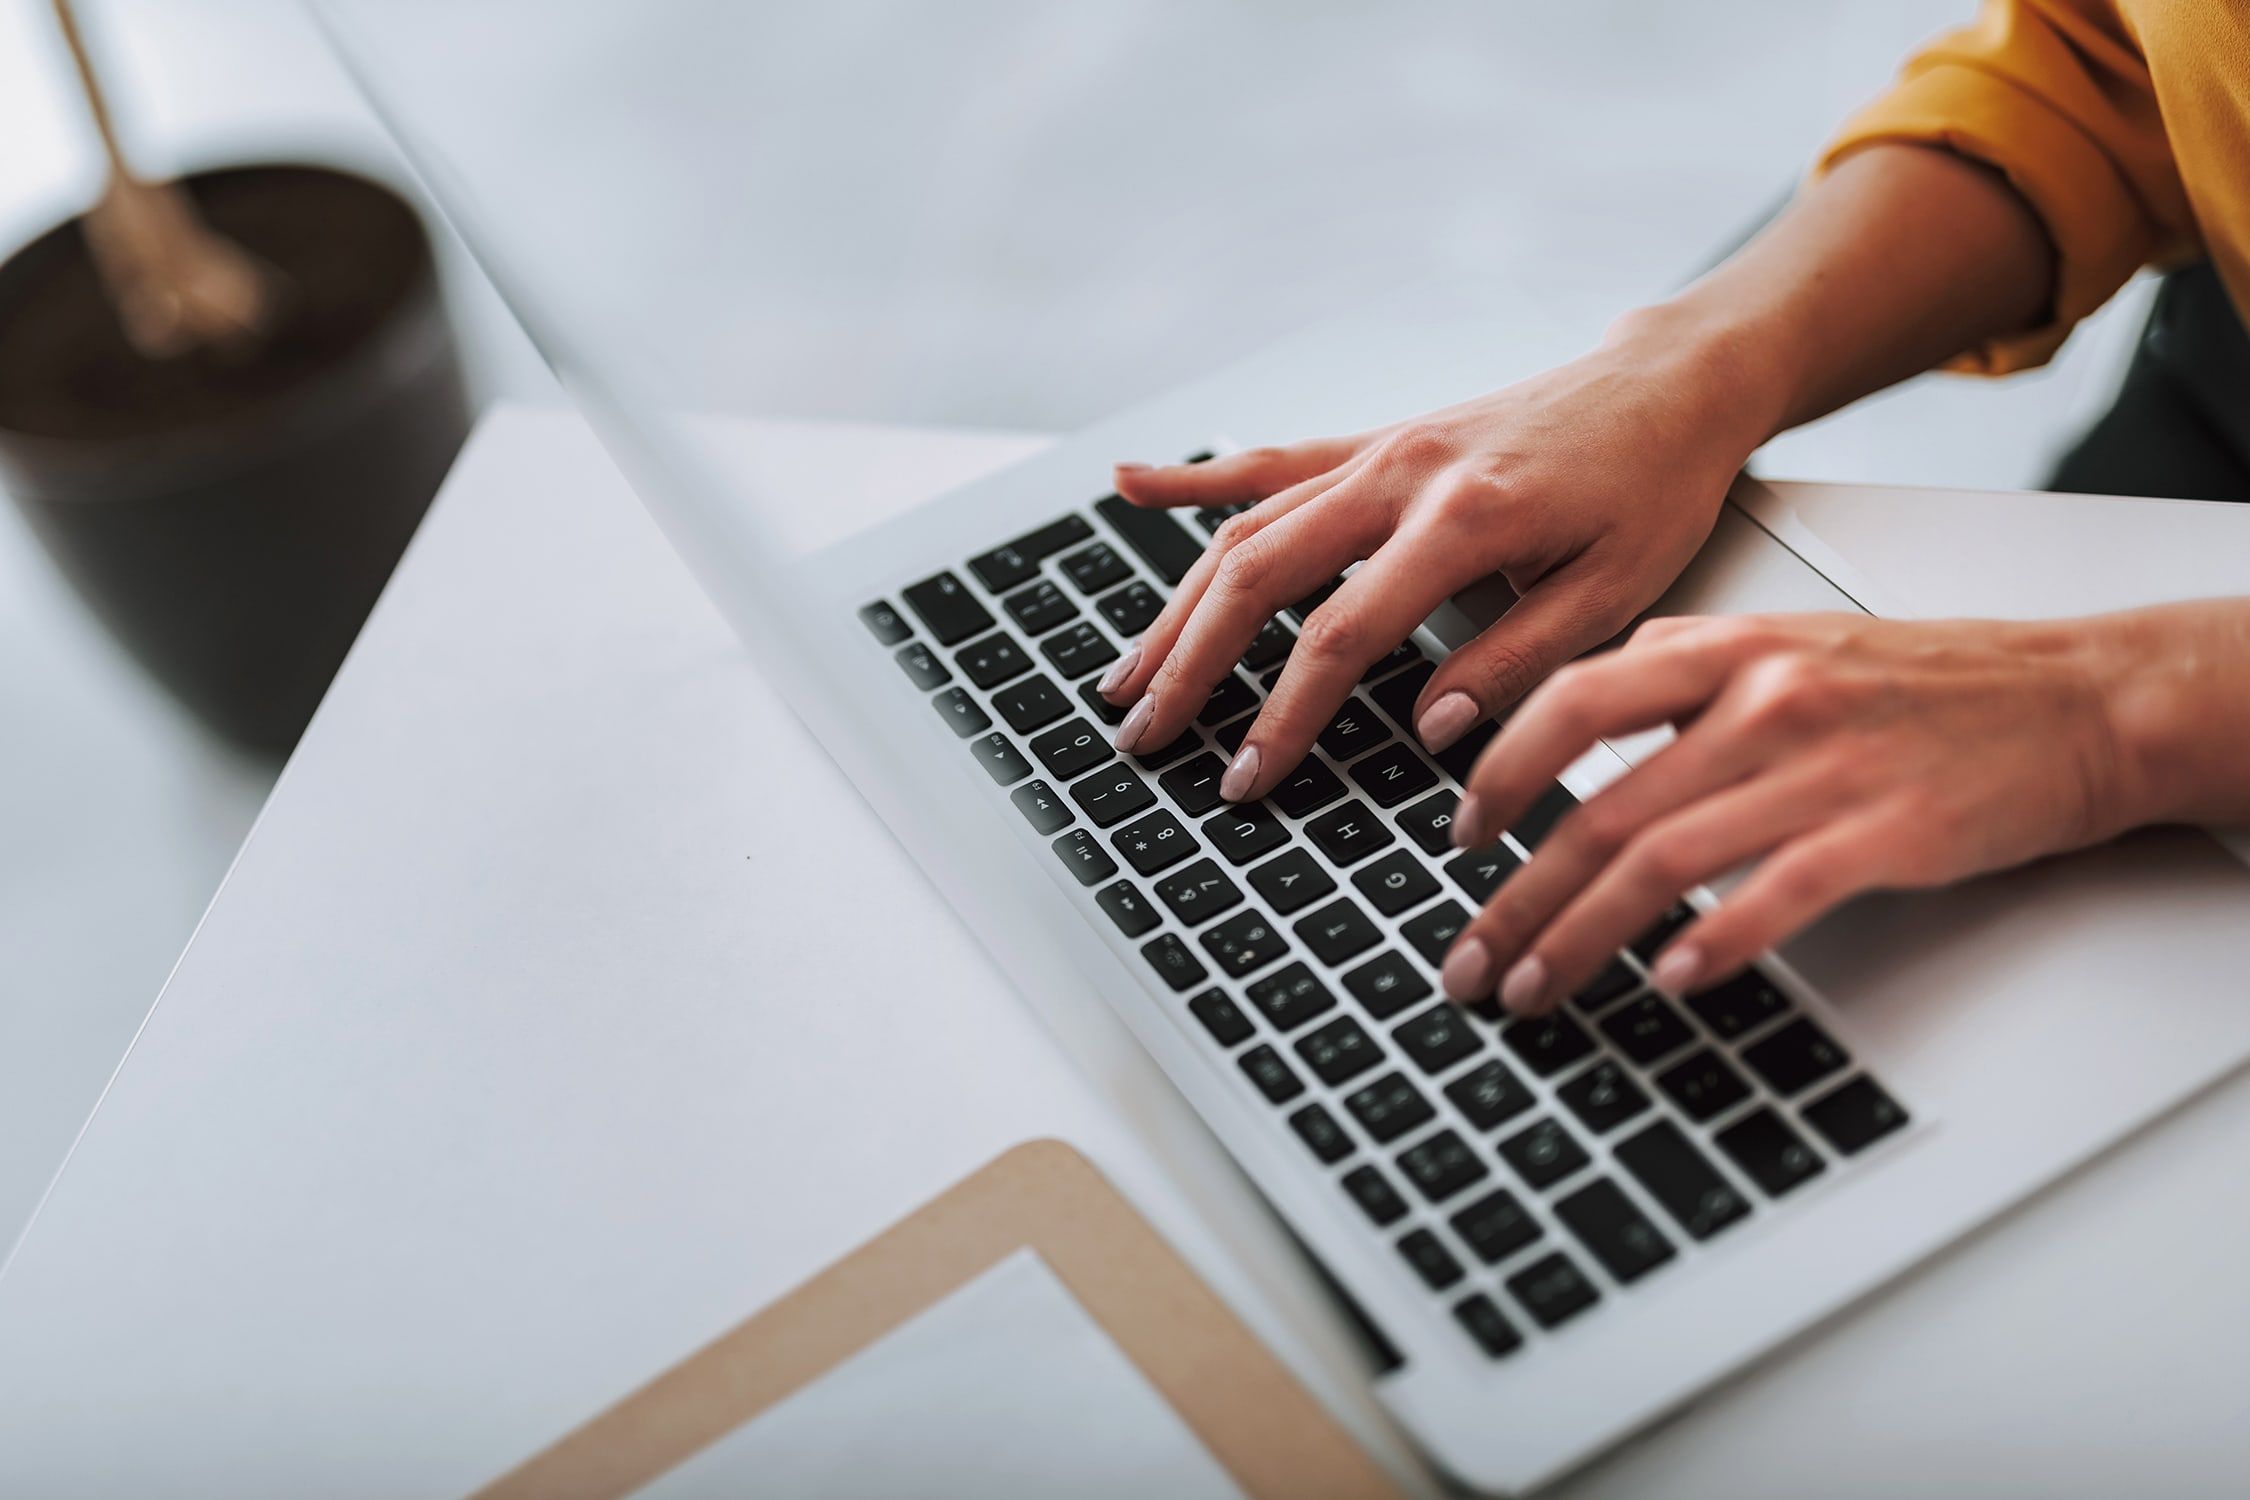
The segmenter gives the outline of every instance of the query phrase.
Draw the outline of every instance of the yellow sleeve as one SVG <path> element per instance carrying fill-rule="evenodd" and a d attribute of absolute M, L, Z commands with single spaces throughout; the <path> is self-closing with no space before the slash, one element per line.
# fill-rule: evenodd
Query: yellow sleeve
<path fill-rule="evenodd" d="M 2182 254 L 2194 245 L 2193 220 L 2158 109 L 2145 58 L 2112 4 L 2099 0 L 1986 0 L 1976 23 L 1938 38 L 1907 62 L 1895 87 L 1849 120 L 1818 160 L 1816 176 L 1856 149 L 1883 141 L 1940 146 L 2002 173 L 2045 225 L 2057 255 L 2056 289 L 2049 317 L 2039 328 L 1974 347 L 1948 363 L 1950 368 L 1994 375 L 2038 364 L 2050 357 L 2076 323 L 2107 300 L 2141 265 Z"/>

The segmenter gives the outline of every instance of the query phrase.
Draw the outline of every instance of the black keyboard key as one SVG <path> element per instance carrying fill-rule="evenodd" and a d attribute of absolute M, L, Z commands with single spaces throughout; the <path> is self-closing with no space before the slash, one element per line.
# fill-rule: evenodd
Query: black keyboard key
<path fill-rule="evenodd" d="M 1692 1122 L 1703 1123 L 1713 1120 L 1750 1096 L 1749 1086 L 1730 1064 L 1709 1048 L 1700 1048 L 1656 1076 L 1656 1084 Z"/>
<path fill-rule="evenodd" d="M 1346 867 L 1376 853 L 1394 841 L 1393 830 L 1362 803 L 1354 800 L 1320 813 L 1305 823 L 1305 835 L 1336 865 Z"/>
<path fill-rule="evenodd" d="M 1542 1328 L 1554 1329 L 1599 1301 L 1599 1292 L 1568 1257 L 1556 1251 L 1506 1279 L 1505 1285 L 1514 1298 Z"/>
<path fill-rule="evenodd" d="M 1406 640 L 1370 666 L 1363 674 L 1361 680 L 1363 684 L 1374 682 L 1408 666 L 1427 661 L 1426 657 L 1419 646 L 1412 640 Z"/>
<path fill-rule="evenodd" d="M 1261 673 L 1282 663 L 1293 649 L 1296 639 L 1294 632 L 1276 618 L 1267 621 L 1260 629 L 1240 659 L 1243 666 L 1254 673 Z"/>
<path fill-rule="evenodd" d="M 1614 1147 L 1615 1158 L 1692 1238 L 1704 1241 L 1749 1214 L 1749 1205 L 1672 1122 L 1660 1119 Z"/>
<path fill-rule="evenodd" d="M 1272 1046 L 1261 1044 L 1245 1052 L 1238 1060 L 1238 1066 L 1269 1103 L 1280 1104 L 1286 1102 L 1304 1093 L 1304 1085 Z"/>
<path fill-rule="evenodd" d="M 920 642 L 912 642 L 901 647 L 893 658 L 917 688 L 930 691 L 952 680 L 952 673 L 929 647 Z"/>
<path fill-rule="evenodd" d="M 1239 674 L 1230 671 L 1211 692 L 1197 716 L 1197 723 L 1207 726 L 1218 725 L 1255 709 L 1259 702 L 1258 694 Z"/>
<path fill-rule="evenodd" d="M 1323 750 L 1338 761 L 1349 760 L 1391 739 L 1391 731 L 1373 712 L 1365 701 L 1355 696 L 1346 700 L 1319 734 L 1318 743 Z"/>
<path fill-rule="evenodd" d="M 1451 1130 L 1441 1130 L 1400 1154 L 1397 1164 L 1411 1184 L 1433 1205 L 1440 1204 L 1490 1174 L 1474 1150 Z"/>
<path fill-rule="evenodd" d="M 1260 673 L 1258 677 L 1258 684 L 1269 695 L 1277 685 L 1284 671 L 1284 666 L 1277 666 Z"/>
<path fill-rule="evenodd" d="M 1192 836 L 1169 810 L 1159 810 L 1128 825 L 1112 836 L 1112 845 L 1137 874 L 1144 876 L 1154 875 L 1195 854 L 1198 848 Z"/>
<path fill-rule="evenodd" d="M 1486 903 L 1498 888 L 1521 864 L 1504 844 L 1494 843 L 1461 854 L 1445 864 L 1446 873 L 1477 906 Z"/>
<path fill-rule="evenodd" d="M 994 619 L 956 576 L 948 570 L 903 590 L 905 602 L 939 644 L 949 646 L 991 626 Z"/>
<path fill-rule="evenodd" d="M 1120 724 L 1130 711 L 1130 705 L 1122 706 L 1111 703 L 1098 692 L 1100 678 L 1087 677 L 1077 688 L 1078 696 L 1096 720 L 1113 728 Z"/>
<path fill-rule="evenodd" d="M 1687 1007 L 1721 1040 L 1732 1040 L 1787 1012 L 1789 1004 L 1779 989 L 1764 975 L 1751 969 L 1724 983 L 1686 998 Z"/>
<path fill-rule="evenodd" d="M 1535 1190 L 1542 1190 L 1569 1177 L 1587 1165 L 1590 1159 L 1584 1149 L 1557 1120 L 1543 1117 L 1501 1143 L 1498 1152 L 1520 1179 Z"/>
<path fill-rule="evenodd" d="M 1219 788 L 1226 768 L 1225 762 L 1215 755 L 1205 752 L 1165 772 L 1158 785 L 1191 817 L 1200 817 L 1222 804 Z"/>
<path fill-rule="evenodd" d="M 1048 783 L 1042 780 L 1035 780 L 1011 792 L 1011 801 L 1040 835 L 1051 834 L 1068 825 L 1074 818 L 1067 805 Z"/>
<path fill-rule="evenodd" d="M 1621 956 L 1611 959 L 1595 977 L 1582 986 L 1572 998 L 1572 1003 L 1587 1014 L 1598 1014 L 1601 1010 L 1640 987 L 1641 981 L 1638 972 L 1628 965 Z"/>
<path fill-rule="evenodd" d="M 1462 1010 L 1448 1002 L 1431 1007 L 1394 1029 L 1392 1036 L 1397 1045 L 1426 1073 L 1436 1075 L 1483 1049 L 1483 1040 Z"/>
<path fill-rule="evenodd" d="M 1496 1359 L 1505 1357 L 1521 1346 L 1521 1336 L 1489 1296 L 1477 1292 L 1463 1300 L 1454 1307 L 1455 1318 L 1487 1356 Z"/>
<path fill-rule="evenodd" d="M 1243 898 L 1241 891 L 1214 861 L 1204 858 L 1158 881 L 1156 887 L 1158 896 L 1184 926 L 1193 927 L 1239 905 Z"/>
<path fill-rule="evenodd" d="M 1191 727 L 1182 731 L 1166 744 L 1150 749 L 1133 752 L 1132 759 L 1134 764 L 1148 771 L 1158 771 L 1202 749 L 1204 743 Z"/>
<path fill-rule="evenodd" d="M 1351 779 L 1380 807 L 1391 808 L 1423 793 L 1437 784 L 1437 774 L 1413 748 L 1403 743 L 1394 743 L 1364 758 L 1350 768 Z"/>
<path fill-rule="evenodd" d="M 1007 613 L 1026 634 L 1035 637 L 1077 618 L 1079 614 L 1078 606 L 1050 582 L 1041 581 L 1003 600 L 1003 606 Z"/>
<path fill-rule="evenodd" d="M 1241 507 L 1234 505 L 1198 508 L 1194 513 L 1195 522 L 1208 534 L 1215 535 L 1221 525 L 1234 514 L 1238 513 Z"/>
<path fill-rule="evenodd" d="M 1399 1251 L 1427 1286 L 1433 1290 L 1442 1291 L 1459 1282 L 1466 1273 L 1459 1262 L 1428 1229 L 1415 1229 L 1404 1236 L 1398 1243 Z"/>
<path fill-rule="evenodd" d="M 1449 1222 L 1470 1250 L 1485 1265 L 1495 1265 L 1540 1239 L 1543 1232 L 1537 1220 L 1515 1195 L 1503 1188 L 1494 1190 L 1453 1215 Z"/>
<path fill-rule="evenodd" d="M 1248 1039 L 1255 1031 L 1254 1022 L 1222 991 L 1213 987 L 1188 1001 L 1188 1007 L 1219 1046 L 1230 1048 Z"/>
<path fill-rule="evenodd" d="M 1529 1109 L 1535 1101 L 1531 1092 L 1504 1063 L 1496 1059 L 1489 1059 L 1446 1087 L 1445 1093 L 1472 1125 L 1481 1130 L 1492 1130 Z"/>
<path fill-rule="evenodd" d="M 1409 734 L 1413 733 L 1412 708 L 1424 686 L 1435 672 L 1434 665 L 1426 661 L 1410 669 L 1387 678 L 1369 690 L 1369 695 L 1378 707 Z"/>
<path fill-rule="evenodd" d="M 1137 555 L 1168 585 L 1177 586 L 1205 549 L 1202 542 L 1178 523 L 1167 511 L 1140 508 L 1113 494 L 1096 502 L 1095 509 Z"/>
<path fill-rule="evenodd" d="M 1379 1064 L 1384 1057 L 1377 1043 L 1350 1016 L 1340 1016 L 1298 1039 L 1294 1046 L 1304 1063 L 1322 1083 L 1331 1087 L 1340 1086 Z"/>
<path fill-rule="evenodd" d="M 1131 576 L 1130 565 L 1105 543 L 1097 543 L 1064 557 L 1060 566 L 1075 588 L 1082 594 L 1092 594 L 1109 587 Z"/>
<path fill-rule="evenodd" d="M 1174 935 L 1165 933 L 1150 941 L 1141 950 L 1144 957 L 1174 992 L 1181 993 L 1201 983 L 1206 977 L 1206 970 L 1201 962 L 1189 948 Z"/>
<path fill-rule="evenodd" d="M 1653 959 L 1672 935 L 1692 921 L 1695 915 L 1692 909 L 1683 904 L 1676 904 L 1665 913 L 1649 928 L 1630 942 L 1629 947 L 1645 962 Z"/>
<path fill-rule="evenodd" d="M 1001 688 L 992 695 L 992 704 L 1010 728 L 1020 734 L 1027 734 L 1061 719 L 1068 711 L 1068 700 L 1050 679 L 1042 675 L 1027 678 Z"/>
<path fill-rule="evenodd" d="M 1115 862 L 1088 831 L 1079 829 L 1067 833 L 1054 840 L 1051 847 L 1082 885 L 1091 887 L 1115 875 L 1117 870 Z"/>
<path fill-rule="evenodd" d="M 1030 750 L 1050 774 L 1066 779 L 1073 778 L 1111 758 L 1112 750 L 1109 741 L 1082 718 L 1074 718 L 1029 740 Z"/>
<path fill-rule="evenodd" d="M 1856 1154 L 1877 1140 L 1904 1127 L 1908 1120 L 1907 1112 L 1868 1076 L 1862 1074 L 1802 1109 L 1803 1118 L 1836 1150 L 1845 1155 Z"/>
<path fill-rule="evenodd" d="M 1255 715 L 1246 715 L 1222 726 L 1213 732 L 1212 739 L 1231 755 L 1239 749 L 1255 719 Z"/>
<path fill-rule="evenodd" d="M 1342 797 L 1345 791 L 1343 783 L 1324 762 L 1309 756 L 1269 794 L 1274 807 L 1291 817 L 1304 818 Z"/>
<path fill-rule="evenodd" d="M 1246 910 L 1203 932 L 1198 940 L 1225 974 L 1239 979 L 1284 956 L 1288 950 L 1285 938 L 1260 911 Z"/>
<path fill-rule="evenodd" d="M 983 733 L 991 728 L 991 720 L 973 698 L 960 688 L 952 688 L 938 694 L 931 699 L 933 705 L 957 736 L 964 738 Z"/>
<path fill-rule="evenodd" d="M 1154 805 L 1154 794 L 1140 776 L 1128 767 L 1114 764 L 1072 783 L 1068 791 L 1072 800 L 1097 827 L 1107 828 Z"/>
<path fill-rule="evenodd" d="M 1440 888 L 1434 876 L 1404 849 L 1394 851 L 1353 875 L 1353 884 L 1383 916 L 1396 916 L 1437 894 Z"/>
<path fill-rule="evenodd" d="M 1239 867 L 1287 843 L 1289 839 L 1288 829 L 1261 803 L 1236 804 L 1213 815 L 1202 824 L 1204 836 L 1229 863 Z"/>
<path fill-rule="evenodd" d="M 1716 1134 L 1714 1143 L 1768 1196 L 1780 1197 L 1826 1170 L 1820 1155 L 1771 1109 L 1760 1107 Z"/>
<path fill-rule="evenodd" d="M 1431 985 L 1396 950 L 1389 950 L 1342 975 L 1344 985 L 1374 1020 L 1387 1019 L 1432 993 Z"/>
<path fill-rule="evenodd" d="M 859 617 L 879 643 L 886 646 L 899 644 L 907 639 L 911 633 L 911 627 L 886 601 L 878 599 L 862 606 L 858 612 Z"/>
<path fill-rule="evenodd" d="M 1343 585 L 1344 579 L 1339 575 L 1320 585 L 1307 595 L 1286 607 L 1285 611 L 1301 624 L 1321 605 L 1334 595 Z"/>
<path fill-rule="evenodd" d="M 1115 634 L 1129 640 L 1139 635 L 1153 622 L 1163 607 L 1164 597 L 1143 581 L 1137 580 L 1098 600 L 1096 606 Z"/>
<path fill-rule="evenodd" d="M 1397 1221 L 1408 1212 L 1407 1204 L 1377 1167 L 1365 1165 L 1346 1174 L 1342 1179 L 1343 1187 L 1377 1227 L 1386 1226 Z"/>
<path fill-rule="evenodd" d="M 1605 1059 L 1562 1085 L 1556 1094 L 1590 1132 L 1599 1135 L 1613 1129 L 1646 1111 L 1650 1106 L 1649 1098 L 1618 1064 Z"/>
<path fill-rule="evenodd" d="M 1594 1051 L 1594 1042 L 1586 1031 L 1562 1011 L 1557 1010 L 1540 1017 L 1518 1019 L 1503 1027 L 1502 1040 L 1539 1077 L 1551 1076 Z"/>
<path fill-rule="evenodd" d="M 1107 666 L 1117 659 L 1119 653 L 1109 640 L 1088 624 L 1081 622 L 1048 634 L 1040 641 L 1040 651 L 1065 679 L 1074 679 Z"/>
<path fill-rule="evenodd" d="M 1031 775 L 1033 769 L 1030 763 L 1006 736 L 996 731 L 981 737 L 972 743 L 972 753 L 998 786 L 1008 786 Z"/>
<path fill-rule="evenodd" d="M 1638 1064 L 1646 1066 L 1692 1042 L 1695 1034 L 1690 1026 L 1665 1000 L 1654 994 L 1647 994 L 1610 1014 L 1601 1023 L 1601 1029 L 1618 1051 Z"/>
<path fill-rule="evenodd" d="M 1339 898 L 1298 921 L 1292 929 L 1322 963 L 1335 967 L 1380 943 L 1381 935 L 1370 919 L 1348 898 Z"/>
<path fill-rule="evenodd" d="M 1447 950 L 1469 920 L 1469 913 L 1456 902 L 1446 901 L 1402 923 L 1400 932 L 1432 969 L 1440 968 Z"/>
<path fill-rule="evenodd" d="M 1334 879 L 1308 851 L 1295 847 L 1248 872 L 1248 879 L 1279 915 L 1289 916 L 1336 890 Z"/>
<path fill-rule="evenodd" d="M 1851 1060 L 1843 1047 L 1807 1017 L 1797 1017 L 1758 1042 L 1744 1048 L 1740 1056 L 1774 1090 L 1785 1097 L 1794 1095 L 1846 1067 Z"/>
<path fill-rule="evenodd" d="M 1250 1001 L 1276 1030 L 1286 1033 L 1333 1008 L 1336 1002 L 1324 984 L 1303 963 L 1292 963 L 1248 986 L 1246 992 Z"/>
<path fill-rule="evenodd" d="M 1435 1118 L 1435 1110 L 1403 1074 L 1394 1071 L 1354 1092 L 1345 1099 L 1345 1106 L 1377 1144 L 1388 1144 Z"/>
<path fill-rule="evenodd" d="M 1127 880 L 1119 880 L 1097 892 L 1096 902 L 1127 938 L 1142 936 L 1160 924 L 1160 919 L 1154 907 L 1143 894 Z"/>
<path fill-rule="evenodd" d="M 1346 1131 L 1325 1107 L 1316 1103 L 1306 1105 L 1289 1116 L 1289 1124 L 1323 1165 L 1332 1165 L 1350 1156 L 1354 1148 Z"/>
<path fill-rule="evenodd" d="M 1397 815 L 1396 822 L 1409 838 L 1427 854 L 1439 857 L 1452 848 L 1451 830 L 1459 800 L 1458 794 L 1449 789 L 1440 791 L 1415 803 Z"/>
<path fill-rule="evenodd" d="M 1440 767 L 1458 782 L 1466 786 L 1478 759 L 1500 730 L 1497 723 L 1488 720 L 1474 726 L 1446 748 L 1432 753 Z"/>
<path fill-rule="evenodd" d="M 1094 529 L 1082 515 L 1070 514 L 969 561 L 969 567 L 987 588 L 997 593 L 1014 587 L 1033 576 L 1041 560 L 1091 537 Z"/>
<path fill-rule="evenodd" d="M 1560 782 L 1552 784 L 1516 822 L 1510 831 L 1527 851 L 1534 851 L 1561 818 L 1577 806 L 1577 799 Z"/>
<path fill-rule="evenodd" d="M 1663 1234 L 1615 1183 L 1603 1177 L 1556 1201 L 1556 1215 L 1615 1280 L 1627 1285 L 1676 1256 L 1675 1249 Z"/>

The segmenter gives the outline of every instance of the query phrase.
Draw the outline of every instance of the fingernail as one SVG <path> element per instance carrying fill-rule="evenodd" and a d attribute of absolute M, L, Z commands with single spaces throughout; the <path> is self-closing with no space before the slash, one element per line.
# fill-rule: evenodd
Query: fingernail
<path fill-rule="evenodd" d="M 1152 466 L 1146 463 L 1136 462 L 1119 462 L 1113 465 L 1114 472 L 1118 474 L 1135 474 L 1148 471 Z"/>
<path fill-rule="evenodd" d="M 1478 835 L 1482 814 L 1481 805 L 1475 793 L 1463 794 L 1455 810 L 1449 831 L 1453 847 L 1464 849 L 1472 847 L 1480 841 Z"/>
<path fill-rule="evenodd" d="M 1097 692 L 1107 699 L 1128 678 L 1141 660 L 1143 649 L 1136 643 L 1106 671 L 1097 686 Z"/>
<path fill-rule="evenodd" d="M 1490 992 L 1492 961 L 1490 951 L 1481 940 L 1471 937 L 1459 941 L 1447 955 L 1441 970 L 1441 983 L 1448 997 L 1456 1001 L 1469 1001 L 1481 998 Z"/>
<path fill-rule="evenodd" d="M 1509 970 L 1502 983 L 1500 1000 L 1509 1010 L 1522 1013 L 1537 1005 L 1543 997 L 1548 981 L 1548 970 L 1542 959 L 1535 954 L 1522 959 Z"/>
<path fill-rule="evenodd" d="M 1652 977 L 1657 986 L 1674 995 L 1682 994 L 1693 984 L 1703 964 L 1703 956 L 1694 944 L 1675 944 L 1659 957 L 1652 971 Z"/>
<path fill-rule="evenodd" d="M 1425 747 L 1434 752 L 1442 750 L 1459 739 L 1479 717 L 1478 705 L 1465 692 L 1453 691 L 1439 698 L 1422 716 L 1417 725 L 1417 732 Z"/>
<path fill-rule="evenodd" d="M 1234 756 L 1222 778 L 1220 789 L 1222 797 L 1230 801 L 1241 801 L 1247 796 L 1256 779 L 1261 759 L 1259 748 L 1254 745 L 1245 745 Z"/>
<path fill-rule="evenodd" d="M 1143 697 L 1126 717 L 1120 728 L 1115 742 L 1117 750 L 1123 753 L 1130 753 L 1139 747 L 1148 730 L 1154 715 L 1156 704 L 1155 694 L 1151 693 Z"/>

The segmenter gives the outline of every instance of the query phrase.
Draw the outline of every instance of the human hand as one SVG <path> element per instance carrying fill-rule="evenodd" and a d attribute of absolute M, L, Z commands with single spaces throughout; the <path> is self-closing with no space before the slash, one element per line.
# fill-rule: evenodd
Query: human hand
<path fill-rule="evenodd" d="M 1657 984 L 1678 994 L 1721 980 L 1855 893 L 1935 885 L 2096 842 L 2166 813 L 2119 711 L 2166 652 L 2147 614 L 2045 624 L 1882 621 L 1854 614 L 1663 619 L 1647 622 L 1621 650 L 1563 668 L 1531 695 L 1476 763 L 1452 829 L 1464 848 L 1497 837 L 1592 742 L 1673 723 L 1680 735 L 1560 821 L 1457 939 L 1442 969 L 1447 994 L 1467 1001 L 1498 992 L 1509 1010 L 1540 1014 L 1584 983 L 1687 890 L 1755 860 L 1760 863 L 1719 906 L 1676 933 L 1653 965 Z"/>
<path fill-rule="evenodd" d="M 1356 436 L 1256 449 L 1191 466 L 1118 466 L 1116 487 L 1133 504 L 1172 507 L 1261 502 L 1227 521 L 1156 620 L 1099 685 L 1114 704 L 1136 704 L 1119 729 L 1120 750 L 1165 743 L 1186 727 L 1267 620 L 1362 560 L 1366 563 L 1308 616 L 1291 657 L 1225 775 L 1222 794 L 1235 801 L 1259 798 L 1291 771 L 1370 665 L 1396 646 L 1448 595 L 1497 572 L 1522 596 L 1504 617 L 1440 665 L 1413 710 L 1417 734 L 1436 750 L 1511 703 L 1557 665 L 1613 636 L 1666 588 L 1706 538 L 1733 476 L 1776 419 L 1730 380 L 1724 362 L 1685 341 L 1620 336 L 1575 362 L 1456 407 Z"/>

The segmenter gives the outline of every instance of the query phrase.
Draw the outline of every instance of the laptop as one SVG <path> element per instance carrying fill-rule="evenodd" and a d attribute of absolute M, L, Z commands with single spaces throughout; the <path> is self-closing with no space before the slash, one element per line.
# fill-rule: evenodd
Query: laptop
<path fill-rule="evenodd" d="M 1679 999 L 1651 987 L 1647 963 L 1684 908 L 1620 951 L 1594 983 L 1536 1022 L 1454 1007 L 1436 992 L 1437 965 L 1459 927 L 1560 822 L 1651 746 L 1603 744 L 1566 771 L 1526 818 L 1484 849 L 1453 850 L 1449 816 L 1490 725 L 1439 756 L 1420 748 L 1407 713 L 1437 660 L 1505 608 L 1506 598 L 1460 597 L 1373 665 L 1306 760 L 1260 805 L 1221 802 L 1217 778 L 1293 646 L 1306 605 L 1278 614 L 1177 741 L 1128 756 L 1113 748 L 1118 714 L 1091 686 L 1161 606 L 1226 514 L 1137 510 L 1106 490 L 1110 465 L 1370 427 L 1522 374 L 1528 299 L 1514 289 L 1443 286 L 1404 294 L 1091 426 L 1036 458 L 868 530 L 837 537 L 710 457 L 711 394 L 664 345 L 678 330 L 619 319 L 562 218 L 493 214 L 492 169 L 532 170 L 535 157 L 478 148 L 387 45 L 360 40 L 349 14 L 337 18 L 347 50 L 424 173 L 705 587 L 826 748 L 1011 976 L 1028 989 L 1061 983 L 1101 996 L 1199 1113 L 1365 1331 L 1370 1387 L 1441 1470 L 1477 1492 L 1519 1493 L 1555 1479 L 1853 1304 L 2250 1058 L 2250 1010 L 2238 1002 L 2250 958 L 2250 872 L 2204 834 L 2168 829 L 1944 892 L 1863 900 L 1723 987 Z M 1861 608 L 1869 603 L 1758 522 L 1770 498 L 1745 478 L 1701 554 L 1655 613 Z M 617 133 L 610 164 L 631 163 L 633 119 L 593 90 L 571 96 Z"/>

